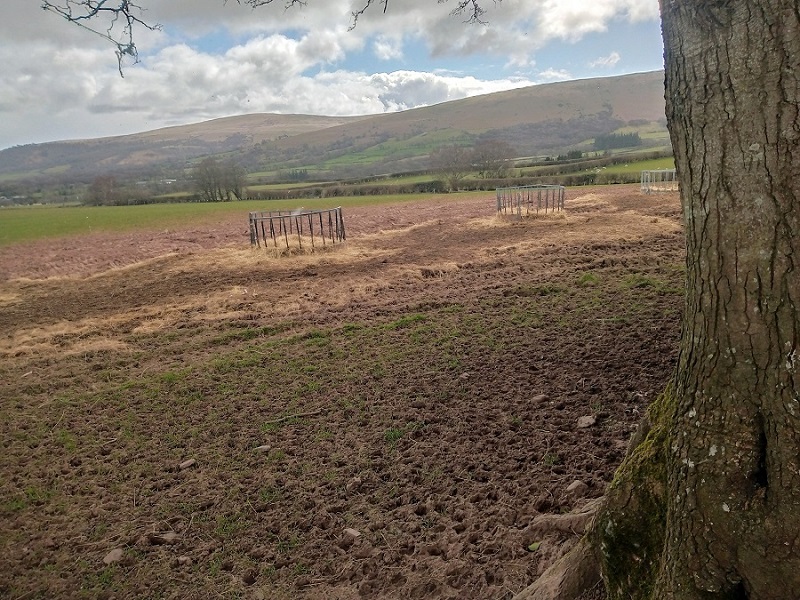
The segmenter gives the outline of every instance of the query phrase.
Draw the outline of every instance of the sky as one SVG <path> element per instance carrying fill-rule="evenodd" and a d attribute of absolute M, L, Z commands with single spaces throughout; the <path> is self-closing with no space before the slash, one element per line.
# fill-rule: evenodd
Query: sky
<path fill-rule="evenodd" d="M 389 0 L 386 12 L 380 4 L 368 10 L 351 31 L 351 12 L 363 6 L 363 0 L 308 0 L 306 5 L 286 9 L 284 0 L 254 9 L 230 0 L 137 0 L 146 22 L 161 24 L 161 30 L 134 29 L 140 62 L 124 61 L 121 75 L 113 46 L 99 35 L 73 25 L 51 12 L 42 10 L 40 0 L 5 0 L 0 27 L 0 149 L 24 144 L 119 135 L 249 113 L 357 115 L 391 112 L 487 93 L 550 82 L 657 70 L 664 67 L 657 0 L 482 0 L 484 24 L 465 24 L 465 17 L 450 14 L 459 0 Z M 104 32 L 108 24 L 96 22 L 96 28 Z"/>

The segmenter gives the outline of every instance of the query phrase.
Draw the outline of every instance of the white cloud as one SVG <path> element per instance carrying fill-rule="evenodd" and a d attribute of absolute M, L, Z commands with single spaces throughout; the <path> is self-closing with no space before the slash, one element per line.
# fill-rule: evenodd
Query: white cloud
<path fill-rule="evenodd" d="M 561 69 L 556 69 L 550 68 L 539 73 L 539 77 L 541 81 L 546 82 L 564 81 L 572 79 L 571 75 L 568 71 Z"/>
<path fill-rule="evenodd" d="M 590 3 L 583 0 L 538 0 L 533 3 L 538 5 L 541 17 L 537 21 L 537 38 L 541 40 L 560 39 L 575 41 L 590 33 L 605 32 L 611 20 L 617 18 L 626 19 L 633 22 L 658 19 L 658 5 L 657 1 L 641 0 L 594 0 Z"/>
<path fill-rule="evenodd" d="M 373 43 L 373 51 L 377 58 L 381 60 L 390 60 L 403 58 L 403 44 L 402 39 L 394 38 L 388 36 L 380 35 Z"/>
<path fill-rule="evenodd" d="M 588 63 L 588 66 L 592 68 L 601 67 L 612 67 L 616 65 L 621 59 L 620 53 L 613 51 L 609 55 L 604 57 L 600 57 Z"/>

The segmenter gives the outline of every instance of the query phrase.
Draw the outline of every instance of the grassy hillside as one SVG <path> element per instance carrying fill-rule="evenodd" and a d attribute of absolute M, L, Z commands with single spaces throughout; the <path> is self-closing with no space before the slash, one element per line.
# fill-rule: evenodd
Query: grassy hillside
<path fill-rule="evenodd" d="M 323 116 L 257 114 L 217 119 L 201 123 L 160 129 L 137 134 L 89 140 L 79 140 L 19 146 L 0 151 L 0 178 L 28 178 L 69 173 L 90 175 L 98 171 L 151 172 L 170 164 L 182 169 L 187 160 L 205 155 L 232 152 L 264 142 L 272 142 L 285 138 L 357 121 L 360 117 L 329 117 Z"/>
<path fill-rule="evenodd" d="M 469 98 L 402 112 L 375 116 L 353 123 L 283 139 L 263 150 L 262 162 L 297 166 L 351 163 L 381 165 L 371 172 L 398 172 L 420 168 L 428 152 L 436 146 L 454 141 L 467 142 L 482 138 L 500 139 L 509 142 L 522 155 L 550 153 L 590 143 L 596 135 L 613 132 L 623 128 L 649 126 L 650 136 L 658 139 L 643 138 L 644 143 L 663 146 L 668 139 L 664 119 L 663 72 L 652 72 L 625 76 L 554 83 Z"/>
<path fill-rule="evenodd" d="M 469 98 L 396 113 L 359 117 L 323 117 L 303 115 L 245 115 L 120 137 L 21 146 L 0 151 L 0 183 L 17 181 L 84 182 L 103 172 L 132 179 L 150 177 L 181 178 L 199 157 L 212 154 L 234 159 L 251 171 L 277 171 L 301 167 L 333 178 L 419 170 L 431 149 L 446 143 L 470 143 L 485 137 L 507 141 L 522 155 L 559 152 L 563 149 L 590 145 L 594 136 L 630 128 L 648 127 L 647 135 L 641 136 L 646 146 L 663 146 L 667 140 L 664 124 L 663 72 L 652 72 L 615 77 L 553 83 Z"/>

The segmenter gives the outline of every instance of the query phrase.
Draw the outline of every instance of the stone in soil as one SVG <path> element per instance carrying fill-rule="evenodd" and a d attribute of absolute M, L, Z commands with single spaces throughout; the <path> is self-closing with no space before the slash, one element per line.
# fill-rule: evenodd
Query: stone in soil
<path fill-rule="evenodd" d="M 164 533 L 152 533 L 148 534 L 147 538 L 150 544 L 157 545 L 172 545 L 176 543 L 179 539 L 179 535 L 174 532 L 166 532 Z"/>
<path fill-rule="evenodd" d="M 116 548 L 107 553 L 102 562 L 106 565 L 110 565 L 121 561 L 124 555 L 124 550 L 120 548 Z"/>

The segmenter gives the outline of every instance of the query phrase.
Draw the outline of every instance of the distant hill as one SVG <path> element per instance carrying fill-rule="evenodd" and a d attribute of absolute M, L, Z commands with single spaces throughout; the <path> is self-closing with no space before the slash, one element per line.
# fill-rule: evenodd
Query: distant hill
<path fill-rule="evenodd" d="M 159 129 L 142 133 L 94 139 L 55 142 L 18 146 L 0 151 L 0 174 L 45 175 L 62 175 L 68 172 L 93 174 L 117 171 L 144 171 L 163 166 L 181 166 L 188 161 L 201 156 L 237 151 L 258 144 L 354 122 L 365 117 L 335 117 L 300 115 L 255 114 L 216 119 L 200 123 Z"/>
<path fill-rule="evenodd" d="M 117 137 L 27 145 L 0 151 L 0 177 L 9 178 L 83 180 L 104 172 L 119 175 L 167 174 L 182 170 L 202 156 L 224 154 L 246 166 L 252 172 L 297 168 L 348 175 L 400 172 L 422 167 L 430 150 L 447 143 L 471 143 L 484 137 L 505 140 L 514 146 L 520 155 L 533 155 L 584 146 L 594 137 L 627 127 L 649 125 L 653 144 L 665 144 L 663 71 L 629 75 L 545 84 L 468 98 L 401 112 L 358 117 L 326 117 L 302 115 L 257 114 L 231 117 Z"/>

